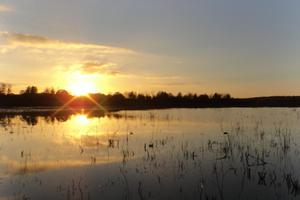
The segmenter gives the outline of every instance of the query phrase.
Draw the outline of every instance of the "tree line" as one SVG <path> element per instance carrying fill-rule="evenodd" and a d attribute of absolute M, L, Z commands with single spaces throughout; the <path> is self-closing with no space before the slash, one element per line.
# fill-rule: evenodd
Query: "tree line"
<path fill-rule="evenodd" d="M 50 88 L 46 88 L 44 91 L 40 92 L 36 86 L 28 86 L 18 94 L 12 93 L 11 86 L 2 84 L 0 90 L 0 107 L 53 107 L 65 105 L 67 107 L 94 107 L 110 109 L 140 109 L 163 108 L 188 108 L 223 107 L 296 107 L 300 106 L 300 96 L 278 96 L 266 97 L 244 98 L 234 98 L 229 94 L 214 93 L 210 95 L 206 94 L 195 94 L 191 93 L 185 94 L 179 93 L 175 95 L 174 94 L 162 91 L 152 95 L 133 92 L 128 92 L 124 94 L 118 92 L 111 94 L 103 94 L 99 93 L 86 96 L 75 97 L 66 90 L 61 89 L 57 90 Z"/>

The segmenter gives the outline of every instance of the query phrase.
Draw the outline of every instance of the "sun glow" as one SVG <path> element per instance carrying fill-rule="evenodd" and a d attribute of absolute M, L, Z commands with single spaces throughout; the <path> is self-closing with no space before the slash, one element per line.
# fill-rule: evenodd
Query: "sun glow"
<path fill-rule="evenodd" d="M 76 96 L 85 96 L 89 94 L 89 93 L 93 93 L 96 92 L 96 88 L 94 84 L 91 82 L 86 82 L 80 81 L 76 83 L 75 83 L 69 87 L 71 93 Z"/>
<path fill-rule="evenodd" d="M 72 94 L 76 96 L 86 96 L 91 93 L 97 93 L 98 91 L 98 90 L 94 81 L 92 77 L 90 77 L 79 74 L 72 78 L 69 84 L 68 85 L 68 89 L 71 93 Z"/>
<path fill-rule="evenodd" d="M 80 115 L 76 115 L 74 118 L 74 120 L 75 124 L 84 126 L 88 125 L 90 121 L 89 120 L 87 116 L 83 114 L 78 114 Z"/>

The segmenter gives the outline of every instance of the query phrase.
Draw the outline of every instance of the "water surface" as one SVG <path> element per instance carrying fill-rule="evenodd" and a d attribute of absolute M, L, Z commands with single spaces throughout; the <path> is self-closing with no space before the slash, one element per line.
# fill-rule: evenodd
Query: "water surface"
<path fill-rule="evenodd" d="M 110 113 L 83 111 L 70 113 L 52 114 L 41 112 L 9 112 L 2 110 L 0 117 L 0 199 L 139 199 L 297 199 L 300 190 L 298 181 L 300 162 L 299 158 L 300 130 L 300 110 L 292 108 L 228 108 L 224 109 L 177 109 L 134 111 L 123 111 Z"/>

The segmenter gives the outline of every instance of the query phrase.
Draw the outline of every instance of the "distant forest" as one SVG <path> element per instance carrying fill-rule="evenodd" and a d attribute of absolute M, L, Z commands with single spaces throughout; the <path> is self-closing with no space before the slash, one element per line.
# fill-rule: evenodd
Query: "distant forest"
<path fill-rule="evenodd" d="M 215 93 L 210 95 L 206 94 L 194 94 L 190 93 L 186 94 L 179 93 L 175 95 L 171 93 L 163 92 L 158 92 L 152 95 L 136 93 L 137 92 L 129 92 L 125 94 L 117 92 L 113 94 L 103 94 L 99 93 L 86 96 L 75 97 L 65 90 L 55 90 L 50 88 L 40 92 L 36 86 L 29 86 L 17 94 L 12 93 L 11 86 L 6 84 L 0 84 L 0 107 L 4 108 L 23 107 L 58 107 L 62 106 L 69 107 L 90 108 L 95 107 L 111 110 L 126 109 L 142 109 L 165 108 L 199 108 L 222 107 L 300 107 L 300 96 L 277 96 L 265 97 L 243 98 L 234 98 L 229 94 L 225 94 Z"/>

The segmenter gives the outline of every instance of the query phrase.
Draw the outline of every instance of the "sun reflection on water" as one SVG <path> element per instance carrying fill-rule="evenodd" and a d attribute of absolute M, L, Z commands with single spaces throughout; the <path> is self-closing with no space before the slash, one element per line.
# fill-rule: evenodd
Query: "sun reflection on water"
<path fill-rule="evenodd" d="M 91 121 L 90 120 L 86 114 L 77 114 L 79 115 L 74 115 L 72 120 L 73 120 L 74 125 L 76 126 L 80 125 L 78 126 L 85 126 L 89 125 Z"/>

